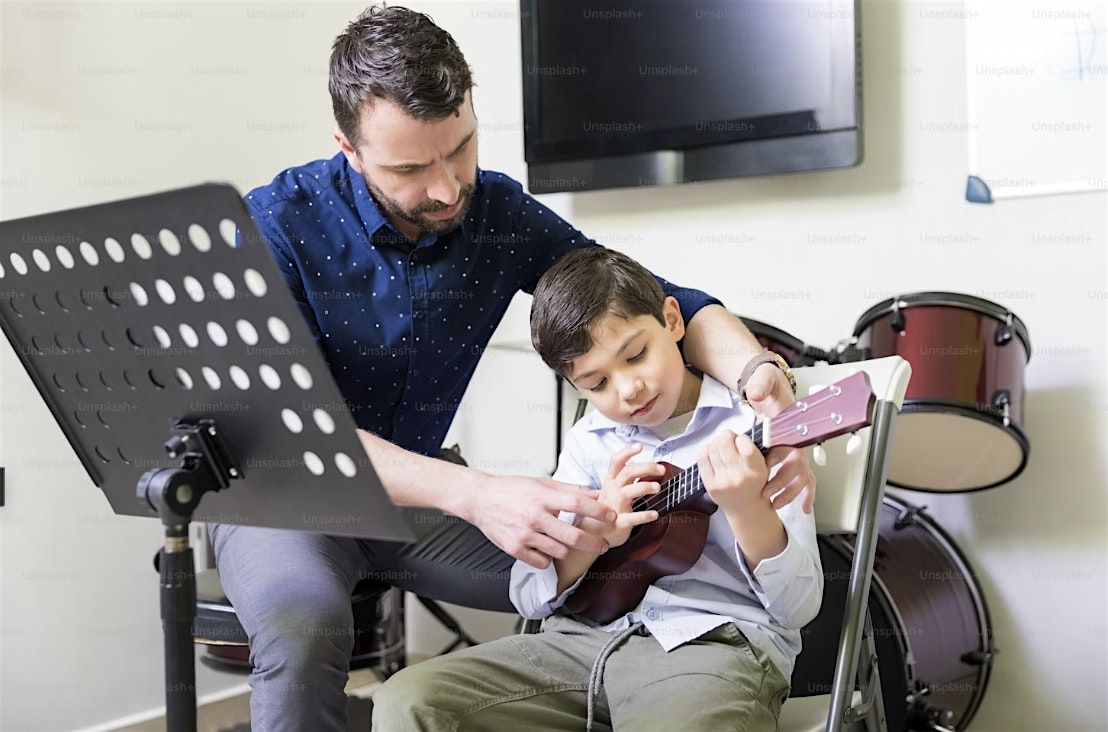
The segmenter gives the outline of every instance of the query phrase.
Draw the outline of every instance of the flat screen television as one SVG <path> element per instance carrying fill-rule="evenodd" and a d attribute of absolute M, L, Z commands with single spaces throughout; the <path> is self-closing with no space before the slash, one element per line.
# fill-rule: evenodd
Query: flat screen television
<path fill-rule="evenodd" d="M 530 190 L 536 193 L 672 184 L 740 176 L 847 167 L 862 160 L 860 0 L 636 0 L 627 2 L 576 0 L 521 0 L 525 156 Z"/>

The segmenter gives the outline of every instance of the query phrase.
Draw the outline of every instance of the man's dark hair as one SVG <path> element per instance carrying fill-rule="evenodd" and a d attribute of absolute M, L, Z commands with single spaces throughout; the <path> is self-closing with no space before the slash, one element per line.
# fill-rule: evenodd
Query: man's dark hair
<path fill-rule="evenodd" d="M 640 264 L 622 253 L 599 246 L 590 246 L 575 250 L 559 259 L 541 278 L 536 286 L 530 317 L 532 343 L 544 362 L 557 373 L 567 377 L 573 360 L 589 351 L 593 345 L 591 329 L 603 316 L 614 315 L 628 320 L 641 315 L 652 316 L 664 325 L 663 307 L 665 295 L 656 278 Z"/>
<path fill-rule="evenodd" d="M 362 105 L 375 99 L 385 99 L 399 106 L 416 119 L 427 121 L 441 119 L 458 112 L 466 93 L 473 85 L 470 68 L 453 38 L 427 15 L 402 7 L 370 6 L 335 39 L 330 60 L 329 87 L 336 122 L 353 146 L 359 144 L 358 121 Z"/>

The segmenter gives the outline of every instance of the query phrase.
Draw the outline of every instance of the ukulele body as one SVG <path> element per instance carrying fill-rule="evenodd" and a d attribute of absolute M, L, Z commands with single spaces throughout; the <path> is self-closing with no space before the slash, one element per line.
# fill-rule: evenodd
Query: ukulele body
<path fill-rule="evenodd" d="M 703 553 L 711 517 L 718 507 L 703 491 L 679 503 L 656 521 L 637 527 L 626 543 L 603 554 L 594 562 L 583 581 L 565 603 L 566 610 L 599 623 L 608 623 L 633 609 L 641 602 L 649 587 L 660 578 L 684 573 L 692 567 Z M 681 471 L 672 464 L 661 462 L 667 471 L 658 481 L 663 482 Z"/>

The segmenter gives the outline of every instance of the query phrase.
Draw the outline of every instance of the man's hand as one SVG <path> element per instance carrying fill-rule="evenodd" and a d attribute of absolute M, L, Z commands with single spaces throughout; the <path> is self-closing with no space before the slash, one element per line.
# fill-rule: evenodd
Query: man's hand
<path fill-rule="evenodd" d="M 462 517 L 479 528 L 489 540 L 512 556 L 536 568 L 547 568 L 552 558 L 565 558 L 570 548 L 598 555 L 608 548 L 603 539 L 559 519 L 559 511 L 571 512 L 608 526 L 616 519 L 616 512 L 597 501 L 595 493 L 581 487 L 544 478 L 531 478 L 516 476 L 490 476 L 480 492 L 480 504 L 467 516 Z"/>
<path fill-rule="evenodd" d="M 762 495 L 768 498 L 785 489 L 773 502 L 773 508 L 778 509 L 792 501 L 803 491 L 803 510 L 811 514 L 815 498 L 816 479 L 811 469 L 806 450 L 787 447 L 771 448 L 765 460 L 770 468 L 778 464 L 782 464 L 774 478 L 764 487 Z M 763 417 L 773 417 L 795 402 L 788 379 L 777 365 L 767 363 L 760 366 L 751 374 L 745 392 L 751 406 L 757 414 Z"/>

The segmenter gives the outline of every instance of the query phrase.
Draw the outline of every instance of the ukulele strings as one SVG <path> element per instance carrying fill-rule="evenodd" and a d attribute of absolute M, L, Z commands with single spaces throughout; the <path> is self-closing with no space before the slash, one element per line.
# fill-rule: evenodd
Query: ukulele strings
<path fill-rule="evenodd" d="M 671 478 L 661 485 L 659 494 L 655 496 L 642 496 L 632 502 L 632 511 L 654 510 L 663 507 L 668 510 L 673 508 L 691 496 L 699 489 L 701 484 L 698 464 L 694 465 Z M 807 410 L 795 410 L 792 414 L 780 419 L 771 419 L 771 432 L 778 433 L 778 427 L 787 427 L 800 415 L 805 414 Z M 762 423 L 757 423 L 750 431 L 744 433 L 751 437 L 756 444 L 762 446 Z M 838 395 L 827 389 L 827 396 L 808 403 L 808 408 L 814 407 Z M 814 424 L 830 420 L 829 416 L 815 420 L 808 424 Z"/>

